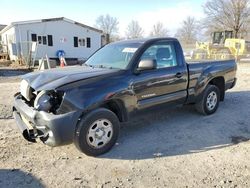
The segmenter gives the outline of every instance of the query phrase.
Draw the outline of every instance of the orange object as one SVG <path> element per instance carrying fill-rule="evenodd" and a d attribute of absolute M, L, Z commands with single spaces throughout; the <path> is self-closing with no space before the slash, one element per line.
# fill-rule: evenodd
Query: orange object
<path fill-rule="evenodd" d="M 60 60 L 60 67 L 64 67 L 65 65 L 62 57 Z"/>

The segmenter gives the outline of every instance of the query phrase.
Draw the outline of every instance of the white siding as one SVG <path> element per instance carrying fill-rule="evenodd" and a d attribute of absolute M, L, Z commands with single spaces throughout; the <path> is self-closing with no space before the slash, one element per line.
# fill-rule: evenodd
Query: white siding
<path fill-rule="evenodd" d="M 27 56 L 28 48 L 31 48 L 27 44 L 28 41 L 31 41 L 31 33 L 37 34 L 37 36 L 46 36 L 47 40 L 47 45 L 39 44 L 38 43 L 36 58 L 37 59 L 44 57 L 47 54 L 49 58 L 55 58 L 57 50 L 64 50 L 66 54 L 66 58 L 71 58 L 86 59 L 99 48 L 101 47 L 101 33 L 96 31 L 91 30 L 75 24 L 63 20 L 53 21 L 36 23 L 32 23 L 15 25 L 15 34 L 17 41 L 17 43 L 22 42 L 18 46 L 18 50 L 22 51 L 24 56 Z M 83 38 L 85 39 L 85 46 L 74 47 L 74 37 Z M 53 46 L 48 46 L 48 35 L 53 35 Z M 87 37 L 91 38 L 91 48 L 87 48 Z M 11 30 L 13 34 L 14 29 L 12 28 L 3 34 L 3 35 Z M 64 42 L 61 40 L 64 39 Z"/>

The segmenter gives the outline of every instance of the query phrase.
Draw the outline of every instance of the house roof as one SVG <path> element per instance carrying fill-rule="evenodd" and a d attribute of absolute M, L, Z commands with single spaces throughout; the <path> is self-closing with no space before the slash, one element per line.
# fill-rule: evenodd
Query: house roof
<path fill-rule="evenodd" d="M 4 25 L 0 24 L 0 31 L 4 29 L 6 26 L 7 25 Z"/>
<path fill-rule="evenodd" d="M 59 17 L 57 18 L 51 18 L 45 19 L 33 20 L 25 21 L 13 22 L 9 25 L 4 27 L 2 30 L 0 28 L 0 34 L 1 34 L 6 31 L 10 29 L 12 27 L 18 25 L 29 24 L 38 23 L 47 22 L 60 21 L 64 20 L 63 21 L 77 25 L 100 33 L 103 33 L 103 31 L 87 25 L 71 20 L 64 17 Z M 0 26 L 1 28 L 1 24 Z"/>

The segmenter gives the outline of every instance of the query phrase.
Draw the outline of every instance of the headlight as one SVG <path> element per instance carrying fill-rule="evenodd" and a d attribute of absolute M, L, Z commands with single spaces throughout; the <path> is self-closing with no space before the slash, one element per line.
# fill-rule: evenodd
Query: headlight
<path fill-rule="evenodd" d="M 37 96 L 34 102 L 34 108 L 40 111 L 40 110 L 48 112 L 51 108 L 52 107 L 51 98 L 46 91 L 41 91 Z"/>
<path fill-rule="evenodd" d="M 58 108 L 59 107 L 62 100 L 62 93 L 57 93 L 54 91 L 41 91 L 36 97 L 36 98 L 34 102 L 34 108 L 40 111 L 51 112 L 55 113 L 55 112 Z"/>

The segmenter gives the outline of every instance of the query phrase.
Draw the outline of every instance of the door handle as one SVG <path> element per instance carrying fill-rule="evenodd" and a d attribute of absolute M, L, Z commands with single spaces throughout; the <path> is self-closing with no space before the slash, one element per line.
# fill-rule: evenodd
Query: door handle
<path fill-rule="evenodd" d="M 180 78 L 183 76 L 183 73 L 177 72 L 179 73 L 176 73 L 175 77 Z"/>

